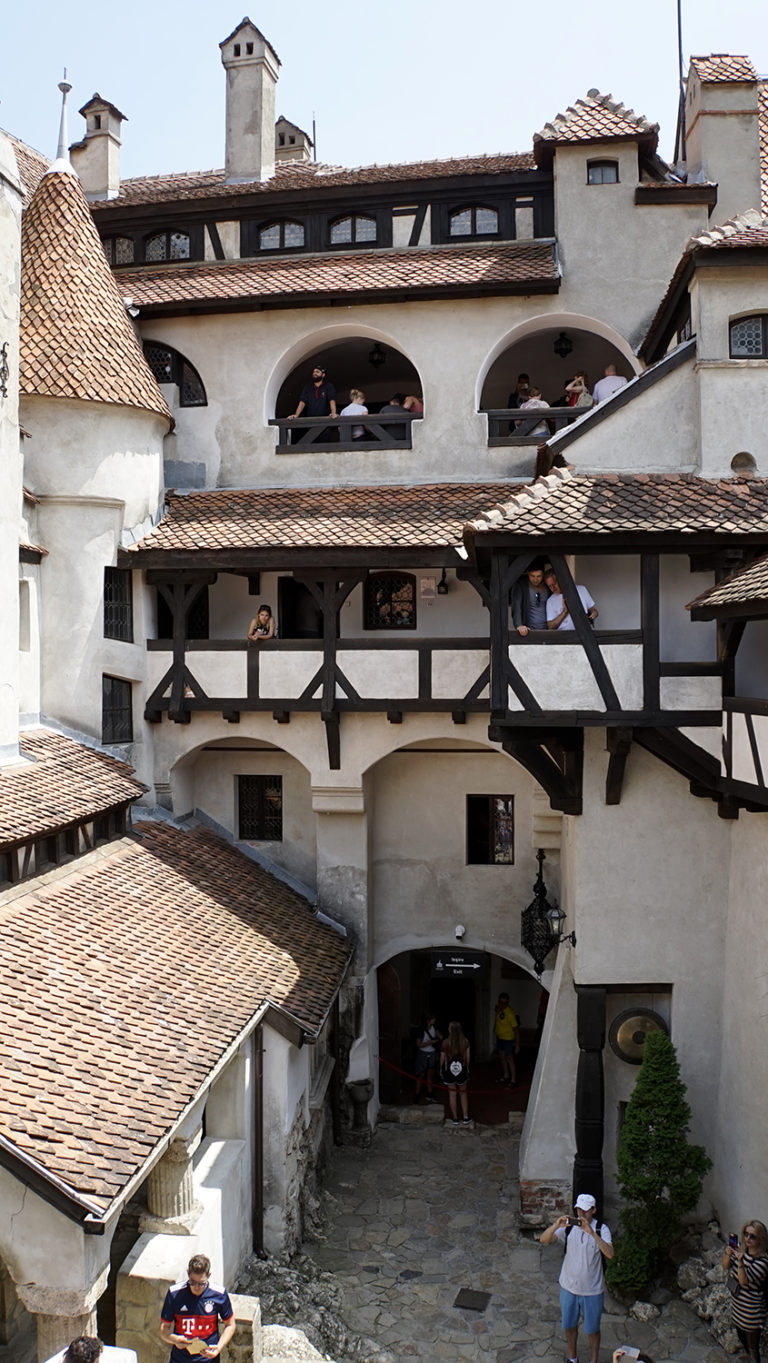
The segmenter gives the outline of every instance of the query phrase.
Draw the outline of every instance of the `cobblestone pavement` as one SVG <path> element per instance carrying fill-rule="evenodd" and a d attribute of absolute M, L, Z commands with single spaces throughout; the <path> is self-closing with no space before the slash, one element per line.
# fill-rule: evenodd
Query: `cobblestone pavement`
<path fill-rule="evenodd" d="M 516 1219 L 518 1137 L 506 1127 L 443 1128 L 437 1111 L 423 1113 L 420 1125 L 381 1124 L 367 1151 L 345 1146 L 334 1152 L 324 1199 L 327 1240 L 305 1247 L 318 1267 L 334 1273 L 342 1289 L 344 1319 L 350 1330 L 375 1340 L 384 1358 L 430 1360 L 482 1360 L 509 1363 L 528 1360 L 562 1363 L 566 1352 L 560 1330 L 557 1281 L 562 1255 L 557 1247 L 542 1247 L 529 1232 L 520 1232 Z M 658 1318 L 648 1325 L 629 1320 L 624 1309 L 606 1297 L 600 1363 L 610 1363 L 612 1351 L 622 1342 L 634 1343 L 656 1359 L 673 1359 L 685 1363 L 723 1363 L 727 1358 L 690 1307 L 674 1297 L 665 1303 Z M 457 1309 L 452 1303 L 461 1287 L 491 1294 L 485 1311 Z M 586 1339 L 580 1335 L 580 1359 L 589 1359 Z"/>

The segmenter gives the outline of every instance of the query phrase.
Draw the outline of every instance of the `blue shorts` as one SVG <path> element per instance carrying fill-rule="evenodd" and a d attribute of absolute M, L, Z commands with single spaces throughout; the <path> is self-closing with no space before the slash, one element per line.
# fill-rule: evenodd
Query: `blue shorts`
<path fill-rule="evenodd" d="M 508 1039 L 496 1038 L 496 1046 L 497 1052 L 501 1052 L 507 1054 L 514 1054 L 515 1050 L 516 1042 L 514 1039 Z"/>
<path fill-rule="evenodd" d="M 562 1330 L 574 1329 L 578 1327 L 580 1311 L 583 1316 L 583 1329 L 588 1334 L 595 1334 L 599 1332 L 604 1299 L 604 1293 L 585 1296 L 575 1295 L 561 1287 L 560 1295 Z"/>

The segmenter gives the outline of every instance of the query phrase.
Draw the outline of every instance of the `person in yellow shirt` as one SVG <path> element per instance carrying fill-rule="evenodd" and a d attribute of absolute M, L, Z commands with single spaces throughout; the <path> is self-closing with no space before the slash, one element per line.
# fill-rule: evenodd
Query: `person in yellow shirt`
<path fill-rule="evenodd" d="M 496 1043 L 496 1050 L 499 1056 L 501 1067 L 501 1082 L 513 1086 L 516 1081 L 516 1072 L 515 1057 L 519 1052 L 520 1047 L 519 1028 L 519 1019 L 510 1005 L 509 995 L 501 992 L 496 1006 L 494 1028 Z"/>

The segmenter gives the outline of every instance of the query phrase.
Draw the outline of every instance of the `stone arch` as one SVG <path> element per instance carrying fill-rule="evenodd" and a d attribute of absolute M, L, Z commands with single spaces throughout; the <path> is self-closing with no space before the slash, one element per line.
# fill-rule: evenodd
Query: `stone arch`
<path fill-rule="evenodd" d="M 641 367 L 628 341 L 611 326 L 599 319 L 575 313 L 553 312 L 528 318 L 498 339 L 478 371 L 475 396 L 478 410 L 506 405 L 506 399 L 518 372 L 527 371 L 542 390 L 546 400 L 553 401 L 578 368 L 587 368 L 592 385 L 602 375 L 605 364 L 615 363 L 618 371 L 630 379 L 641 372 Z M 563 360 L 553 350 L 554 342 L 562 331 L 574 347 Z"/>
<path fill-rule="evenodd" d="M 286 349 L 275 363 L 264 389 L 264 421 L 278 415 L 284 415 L 295 406 L 300 390 L 309 380 L 313 360 L 322 363 L 342 402 L 346 403 L 350 385 L 363 388 L 370 411 L 379 409 L 396 390 L 423 395 L 422 379 L 415 364 L 402 348 L 399 339 L 367 320 L 363 322 L 344 321 L 321 327 L 302 337 Z M 367 355 L 377 343 L 386 360 L 378 367 L 372 367 Z M 334 372 L 334 356 L 337 362 L 337 372 Z"/>

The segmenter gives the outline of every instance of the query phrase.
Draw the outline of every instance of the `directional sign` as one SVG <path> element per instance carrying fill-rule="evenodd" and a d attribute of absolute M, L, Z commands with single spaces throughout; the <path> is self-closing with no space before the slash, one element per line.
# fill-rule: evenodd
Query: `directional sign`
<path fill-rule="evenodd" d="M 443 952 L 431 952 L 431 975 L 432 979 L 443 978 L 479 978 L 485 963 L 484 954 L 470 951 L 451 949 L 447 949 Z"/>

